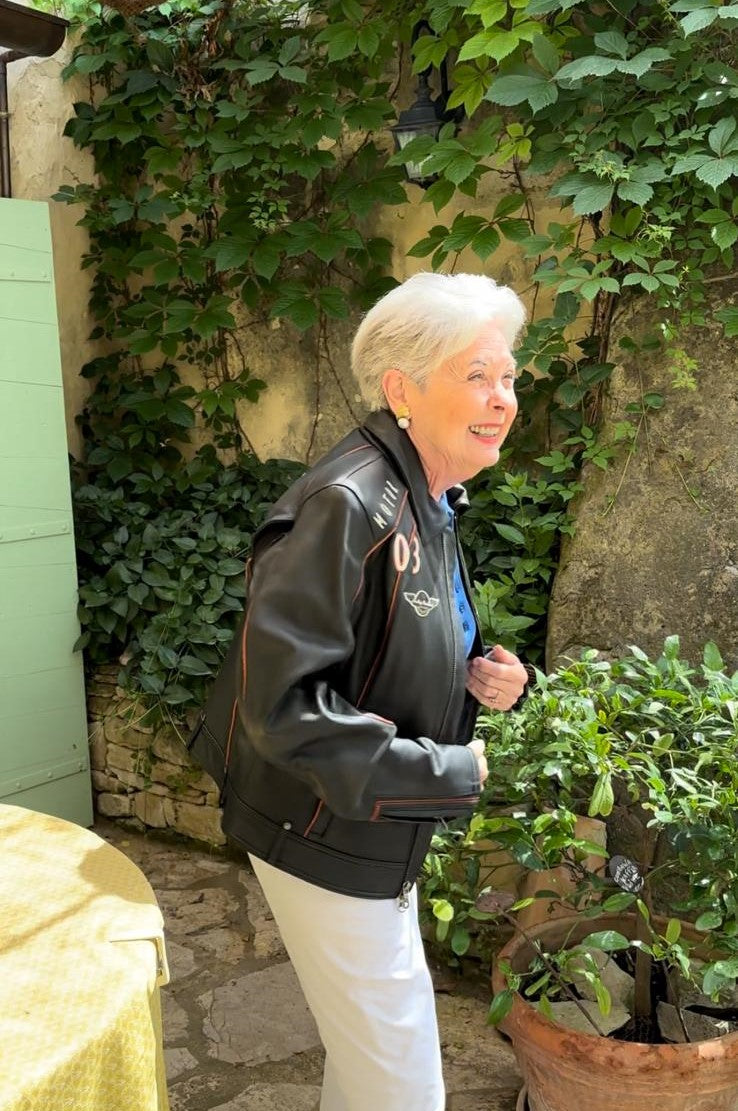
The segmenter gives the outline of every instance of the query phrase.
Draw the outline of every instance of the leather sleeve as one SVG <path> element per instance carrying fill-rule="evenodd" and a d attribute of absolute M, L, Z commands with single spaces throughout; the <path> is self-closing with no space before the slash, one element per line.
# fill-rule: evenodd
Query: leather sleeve
<path fill-rule="evenodd" d="M 364 561 L 375 540 L 365 509 L 352 490 L 336 485 L 317 490 L 304 504 L 290 532 L 255 559 L 244 635 L 245 655 L 238 707 L 243 728 L 261 758 L 281 767 L 308 785 L 335 815 L 349 819 L 405 818 L 415 820 L 432 820 L 470 813 L 480 792 L 476 757 L 464 746 L 439 744 L 425 737 L 399 737 L 394 723 L 356 708 L 332 689 L 324 675 L 351 657 L 355 647 L 352 616 L 362 601 Z"/>

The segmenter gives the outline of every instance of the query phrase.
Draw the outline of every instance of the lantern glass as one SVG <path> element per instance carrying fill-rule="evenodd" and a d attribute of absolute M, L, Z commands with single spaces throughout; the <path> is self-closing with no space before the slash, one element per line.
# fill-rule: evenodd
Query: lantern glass
<path fill-rule="evenodd" d="M 396 149 L 400 151 L 415 138 L 426 135 L 435 140 L 438 136 L 442 124 L 440 120 L 436 119 L 416 123 L 412 121 L 406 122 L 401 120 L 392 129 Z M 404 163 L 406 175 L 411 182 L 418 183 L 433 179 L 435 175 L 429 175 L 425 173 L 424 168 L 427 158 L 417 161 L 408 161 Z"/>

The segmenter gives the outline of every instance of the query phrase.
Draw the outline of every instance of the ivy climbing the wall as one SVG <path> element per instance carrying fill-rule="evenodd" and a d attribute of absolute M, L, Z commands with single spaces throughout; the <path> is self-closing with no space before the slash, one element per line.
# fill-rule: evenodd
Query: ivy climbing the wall
<path fill-rule="evenodd" d="M 120 659 L 122 683 L 162 709 L 178 713 L 201 700 L 207 679 L 214 674 L 243 604 L 243 566 L 251 535 L 266 510 L 300 469 L 299 464 L 257 461 L 241 419 L 243 406 L 254 405 L 267 385 L 250 366 L 251 335 L 278 317 L 325 339 L 328 322 L 368 305 L 394 283 L 387 275 L 391 244 L 368 231 L 366 217 L 377 204 L 405 202 L 400 169 L 388 168 L 371 134 L 393 114 L 383 73 L 392 44 L 369 19 L 354 40 L 364 64 L 325 48 L 319 28 L 305 23 L 298 4 L 211 3 L 194 8 L 163 6 L 128 20 L 109 9 L 87 10 L 78 46 L 64 76 L 86 75 L 90 96 L 76 104 L 65 133 L 93 153 L 97 182 L 62 186 L 56 199 L 85 206 L 81 222 L 89 231 L 94 337 L 107 351 L 81 369 L 93 387 L 80 418 L 86 457 L 73 468 L 84 645 L 90 665 Z"/>
<path fill-rule="evenodd" d="M 634 449 L 664 397 L 647 393 L 606 444 L 596 435 L 603 394 L 618 352 L 610 350 L 610 325 L 630 296 L 651 298 L 655 333 L 678 388 L 700 388 L 696 369 L 680 346 L 680 328 L 702 322 L 705 282 L 720 282 L 733 271 L 738 163 L 736 40 L 738 5 L 707 0 L 578 2 L 574 0 L 424 0 L 412 7 L 356 0 L 318 0 L 311 4 L 216 0 L 199 6 L 167 3 L 129 20 L 104 7 L 88 9 L 67 75 L 85 76 L 89 90 L 66 129 L 71 139 L 94 154 L 96 181 L 62 186 L 57 198 L 81 206 L 90 242 L 95 336 L 105 352 L 81 370 L 93 387 L 80 419 L 87 452 L 75 472 L 85 644 L 92 662 L 122 656 L 125 681 L 163 704 L 182 707 L 198 700 L 241 606 L 236 571 L 259 513 L 293 473 L 277 464 L 264 473 L 254 457 L 242 417 L 268 386 L 252 366 L 253 337 L 276 319 L 313 335 L 321 372 L 331 376 L 352 418 L 359 417 L 331 360 L 328 339 L 334 321 L 352 317 L 391 287 L 392 243 L 373 231 L 380 206 L 424 203 L 438 219 L 408 253 L 434 269 L 476 265 L 496 274 L 495 255 L 504 240 L 529 261 L 531 323 L 519 357 L 521 413 L 516 437 L 500 466 L 471 485 L 472 507 L 463 525 L 486 632 L 535 660 L 541 659 L 548 593 L 584 462 L 604 468 Z M 422 196 L 403 187 L 400 155 L 391 156 L 388 128 L 396 117 L 400 76 L 443 63 L 449 66 L 452 108 L 463 107 L 466 117 L 458 133 L 447 123 L 437 144 L 421 138 L 403 152 L 439 176 Z M 545 182 L 560 217 L 540 227 L 531 192 Z M 499 177 L 501 198 L 491 211 L 480 210 L 476 191 L 487 174 Z M 728 304 L 718 314 L 729 334 L 738 334 L 738 310 Z M 410 46 L 419 20 L 429 29 Z"/>

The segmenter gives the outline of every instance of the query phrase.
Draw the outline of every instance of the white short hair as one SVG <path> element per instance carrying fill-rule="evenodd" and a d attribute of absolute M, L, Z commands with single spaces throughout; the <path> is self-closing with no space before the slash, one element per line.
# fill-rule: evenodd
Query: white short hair
<path fill-rule="evenodd" d="M 356 332 L 351 351 L 352 369 L 366 401 L 375 409 L 386 406 L 381 380 L 388 369 L 399 369 L 420 385 L 444 361 L 471 344 L 484 325 L 491 321 L 497 323 L 509 346 L 513 347 L 525 321 L 525 309 L 519 297 L 511 288 L 498 285 L 491 277 L 469 274 L 447 274 L 423 272 L 411 277 L 380 299 L 367 314 Z"/>

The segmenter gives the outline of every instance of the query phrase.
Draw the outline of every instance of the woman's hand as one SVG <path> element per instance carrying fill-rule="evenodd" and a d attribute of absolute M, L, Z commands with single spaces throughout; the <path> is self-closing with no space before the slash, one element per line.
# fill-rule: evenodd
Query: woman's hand
<path fill-rule="evenodd" d="M 492 710 L 509 710 L 521 696 L 528 678 L 526 671 L 517 656 L 505 649 L 500 645 L 496 645 L 487 656 L 474 658 L 468 663 L 466 688 L 481 704 Z"/>
<path fill-rule="evenodd" d="M 483 786 L 488 776 L 488 767 L 485 752 L 485 745 L 483 740 L 479 739 L 475 739 L 466 746 L 470 749 L 477 759 L 480 786 Z"/>

